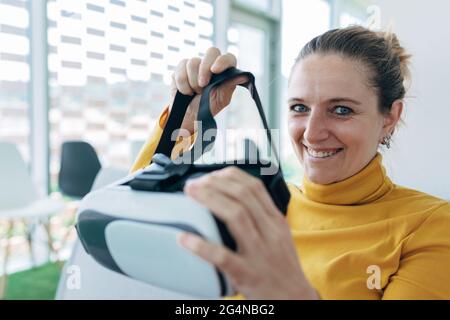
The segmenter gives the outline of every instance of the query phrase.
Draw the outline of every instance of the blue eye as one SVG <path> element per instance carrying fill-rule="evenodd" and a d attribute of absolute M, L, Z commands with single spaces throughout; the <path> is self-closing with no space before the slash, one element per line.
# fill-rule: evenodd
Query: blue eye
<path fill-rule="evenodd" d="M 296 105 L 292 105 L 290 108 L 292 111 L 300 113 L 304 113 L 309 111 L 309 108 L 303 104 L 298 104 Z"/>
<path fill-rule="evenodd" d="M 349 115 L 353 113 L 353 110 L 351 108 L 344 106 L 336 106 L 333 110 L 334 113 L 340 116 L 345 116 Z"/>

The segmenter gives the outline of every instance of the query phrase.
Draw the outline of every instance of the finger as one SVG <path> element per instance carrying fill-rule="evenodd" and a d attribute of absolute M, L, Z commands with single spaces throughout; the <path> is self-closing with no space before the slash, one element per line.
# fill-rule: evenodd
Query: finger
<path fill-rule="evenodd" d="M 224 85 L 231 86 L 236 86 L 238 85 L 247 83 L 249 80 L 247 76 L 243 75 L 238 77 L 237 77 L 230 80 L 224 83 Z"/>
<path fill-rule="evenodd" d="M 177 90 L 181 92 L 182 94 L 187 95 L 192 95 L 194 92 L 192 88 L 190 87 L 186 68 L 187 63 L 187 59 L 185 59 L 181 61 L 180 62 L 176 69 L 174 78 Z"/>
<path fill-rule="evenodd" d="M 254 194 L 252 189 L 241 181 L 236 175 L 242 176 L 243 180 L 252 178 L 251 176 L 243 171 L 233 167 L 232 167 L 216 171 L 210 174 L 220 179 L 220 182 L 211 187 L 217 190 L 217 191 L 225 194 L 236 201 L 240 202 L 248 211 L 254 224 L 261 235 L 262 236 L 270 234 L 273 230 L 273 220 L 271 215 L 268 211 L 273 209 L 271 206 L 262 201 L 258 195 Z M 264 185 L 262 185 L 257 193 L 267 193 Z M 237 173 L 236 171 L 241 171 Z"/>
<path fill-rule="evenodd" d="M 231 53 L 227 53 L 225 54 L 220 56 L 215 60 L 210 69 L 214 74 L 220 73 L 231 67 L 236 67 L 237 63 L 236 57 L 232 54 Z"/>
<path fill-rule="evenodd" d="M 249 174 L 242 170 L 236 167 L 231 166 L 217 172 L 223 171 L 223 175 L 227 176 L 229 179 L 233 180 L 251 192 L 258 200 L 265 209 L 267 209 L 263 211 L 269 216 L 282 217 L 282 216 L 279 210 L 276 206 L 267 189 L 261 179 Z"/>
<path fill-rule="evenodd" d="M 242 84 L 248 82 L 247 76 L 239 76 L 239 77 L 226 81 L 219 86 L 212 89 L 210 96 L 211 100 L 214 100 L 214 96 L 221 103 L 211 103 L 211 111 L 214 116 L 219 113 L 222 109 L 230 104 L 232 97 L 233 93 L 235 90 L 237 85 Z"/>
<path fill-rule="evenodd" d="M 219 49 L 214 47 L 210 47 L 207 51 L 204 58 L 202 60 L 200 64 L 199 71 L 199 84 L 201 87 L 205 87 L 209 82 L 212 74 L 211 70 L 211 67 L 214 63 L 221 53 Z"/>
<path fill-rule="evenodd" d="M 212 264 L 226 274 L 231 278 L 243 277 L 248 272 L 246 266 L 241 258 L 226 247 L 208 242 L 196 235 L 189 233 L 181 233 L 178 237 L 179 244 L 201 258 Z"/>
<path fill-rule="evenodd" d="M 260 236 L 247 211 L 245 208 L 234 200 L 215 190 L 210 186 L 213 184 L 210 177 L 204 176 L 207 178 L 200 178 L 192 180 L 186 184 L 185 191 L 189 196 L 209 209 L 219 220 L 223 221 L 228 228 L 235 239 L 240 249 L 245 251 L 252 248 L 254 249 L 256 244 L 261 243 Z"/>
<path fill-rule="evenodd" d="M 200 58 L 192 58 L 187 62 L 186 66 L 188 79 L 190 87 L 196 92 L 194 93 L 200 94 L 202 90 L 198 83 L 199 67 L 201 60 Z"/>

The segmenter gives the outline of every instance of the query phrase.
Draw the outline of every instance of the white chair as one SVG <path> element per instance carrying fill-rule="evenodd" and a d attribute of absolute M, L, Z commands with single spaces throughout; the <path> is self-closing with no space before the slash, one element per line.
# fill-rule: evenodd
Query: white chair
<path fill-rule="evenodd" d="M 196 298 L 156 287 L 134 280 L 105 268 L 99 264 L 90 256 L 84 250 L 79 240 L 77 240 L 74 247 L 70 258 L 65 265 L 61 275 L 56 295 L 56 300 L 87 300 L 91 299 L 112 300 L 141 299 L 196 299 Z M 92 190 L 96 190 L 122 178 L 127 175 L 127 171 L 113 168 L 102 168 L 96 178 Z"/>
<path fill-rule="evenodd" d="M 50 217 L 55 214 L 59 213 L 64 207 L 64 203 L 49 197 L 39 198 L 35 187 L 29 174 L 27 166 L 14 144 L 0 141 L 0 220 L 6 224 L 6 232 L 0 236 L 6 243 L 6 247 L 4 253 L 3 270 L 3 274 L 0 280 L 0 298 L 3 297 L 6 288 L 7 276 L 7 266 L 10 253 L 11 237 L 13 228 L 16 223 L 24 223 L 27 230 L 27 239 L 32 260 L 34 261 L 32 245 L 32 232 L 27 223 L 32 220 L 36 220 L 44 225 L 48 238 L 48 244 L 50 252 L 53 250 L 52 238 L 50 232 Z"/>

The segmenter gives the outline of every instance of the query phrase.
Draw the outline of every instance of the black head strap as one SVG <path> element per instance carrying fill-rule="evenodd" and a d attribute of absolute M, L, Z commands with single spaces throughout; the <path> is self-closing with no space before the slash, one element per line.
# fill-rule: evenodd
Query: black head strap
<path fill-rule="evenodd" d="M 236 68 L 229 68 L 223 72 L 212 76 L 209 84 L 203 91 L 201 98 L 197 117 L 197 121 L 201 121 L 200 132 L 197 133 L 200 138 L 196 139 L 192 148 L 180 156 L 190 161 L 194 161 L 213 145 L 217 134 L 217 125 L 210 109 L 210 94 L 212 89 L 227 81 L 242 76 L 246 76 L 249 81 L 241 85 L 249 90 L 257 108 L 267 135 L 268 141 L 278 165 L 280 164 L 278 155 L 272 144 L 272 138 L 260 99 L 255 84 L 255 79 L 252 73 L 242 71 Z M 188 106 L 194 96 L 187 96 L 177 92 L 170 114 L 161 138 L 157 147 L 155 153 L 162 153 L 169 157 L 174 146 L 176 138 L 173 133 L 180 128 Z M 209 139 L 204 139 L 207 131 Z"/>

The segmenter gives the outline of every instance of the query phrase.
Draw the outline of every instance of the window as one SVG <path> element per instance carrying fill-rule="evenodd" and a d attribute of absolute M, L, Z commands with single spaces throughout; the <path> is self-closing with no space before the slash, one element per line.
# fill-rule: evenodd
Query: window
<path fill-rule="evenodd" d="M 352 25 L 366 25 L 368 21 L 368 14 L 367 9 L 373 1 L 369 0 L 330 0 L 330 4 L 332 5 L 332 21 L 331 25 L 334 27 L 346 27 Z"/>
<path fill-rule="evenodd" d="M 28 93 L 30 78 L 29 58 L 30 46 L 28 33 L 29 31 L 29 18 L 28 1 L 20 0 L 0 1 L 0 41 L 1 45 L 0 50 L 0 139 L 12 142 L 16 144 L 25 159 L 29 161 L 29 139 L 30 127 Z"/>
<path fill-rule="evenodd" d="M 254 9 L 258 9 L 264 11 L 270 11 L 272 4 L 273 0 L 235 0 L 235 2 L 246 6 Z"/>
<path fill-rule="evenodd" d="M 48 2 L 48 19 L 50 118 L 51 172 L 54 182 L 58 171 L 60 146 L 66 140 L 81 139 L 93 144 L 101 158 L 102 164 L 129 167 L 142 143 L 147 138 L 168 98 L 171 75 L 181 58 L 201 55 L 212 45 L 213 29 L 213 8 L 210 0 L 144 1 L 134 0 L 72 1 L 54 0 Z"/>
<path fill-rule="evenodd" d="M 352 25 L 365 25 L 367 18 L 367 14 L 366 9 L 368 5 L 368 1 L 353 0 L 351 1 L 341 1 L 340 6 L 336 9 L 338 10 L 337 15 L 339 16 L 338 27 L 346 27 Z"/>
<path fill-rule="evenodd" d="M 233 53 L 237 58 L 239 68 L 251 72 L 255 75 L 256 85 L 270 125 L 275 123 L 271 107 L 271 99 L 279 93 L 276 87 L 277 81 L 272 81 L 275 77 L 275 70 L 274 66 L 278 66 L 279 62 L 277 54 L 279 47 L 273 44 L 278 40 L 277 30 L 280 18 L 278 13 L 279 1 L 256 1 L 230 1 L 230 9 L 229 20 L 223 30 L 215 30 L 219 33 L 225 31 L 224 51 Z M 234 94 L 229 107 L 219 114 L 216 118 L 218 122 L 219 129 L 227 130 L 219 130 L 215 145 L 215 160 L 220 161 L 236 159 L 244 158 L 244 139 L 249 138 L 257 144 L 261 151 L 260 155 L 264 158 L 268 159 L 268 149 L 266 135 L 262 128 L 259 114 L 249 93 L 246 89 L 238 87 Z M 270 13 L 269 6 L 275 8 Z"/>
<path fill-rule="evenodd" d="M 303 46 L 314 37 L 328 30 L 330 25 L 330 7 L 328 2 L 323 0 L 307 0 L 297 1 L 283 0 L 282 49 L 282 74 L 283 78 L 281 100 L 279 106 L 281 117 L 281 135 L 281 154 L 283 169 L 287 180 L 292 182 L 298 184 L 303 173 L 302 168 L 297 159 L 293 150 L 287 130 L 287 93 L 288 79 L 291 69 L 298 54 Z"/>

